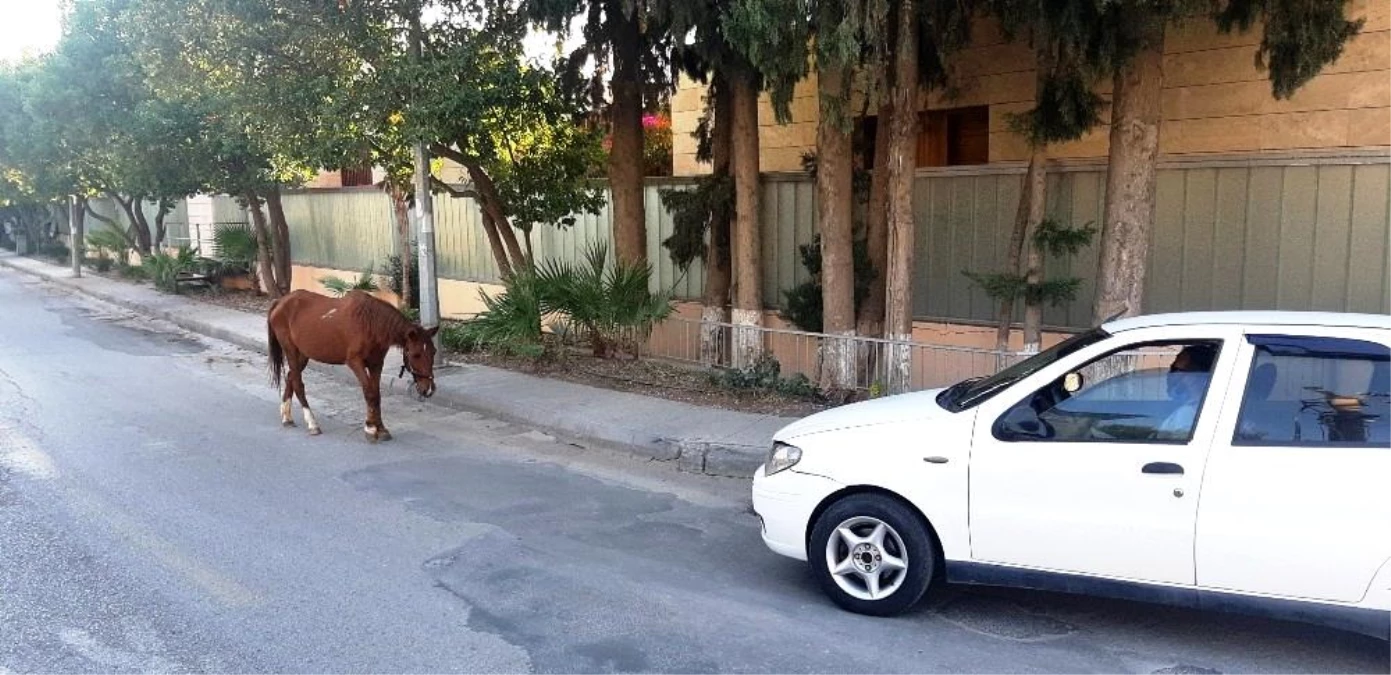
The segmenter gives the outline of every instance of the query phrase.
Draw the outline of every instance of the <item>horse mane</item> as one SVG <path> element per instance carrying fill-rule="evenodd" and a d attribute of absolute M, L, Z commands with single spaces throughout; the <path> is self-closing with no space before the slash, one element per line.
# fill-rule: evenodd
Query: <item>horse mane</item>
<path fill-rule="evenodd" d="M 363 291 L 353 291 L 348 298 L 356 300 L 352 309 L 354 315 L 362 325 L 362 329 L 367 339 L 372 342 L 400 346 L 404 345 L 406 333 L 415 326 L 396 308 L 384 301 Z"/>

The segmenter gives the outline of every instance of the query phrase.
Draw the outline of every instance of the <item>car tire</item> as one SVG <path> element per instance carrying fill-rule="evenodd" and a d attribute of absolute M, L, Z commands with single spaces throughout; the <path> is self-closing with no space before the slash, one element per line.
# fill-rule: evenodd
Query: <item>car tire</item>
<path fill-rule="evenodd" d="M 889 616 L 901 613 L 915 606 L 927 590 L 934 576 L 937 560 L 931 533 L 919 515 L 901 501 L 879 494 L 854 494 L 836 501 L 821 514 L 814 526 L 808 547 L 808 560 L 821 587 L 837 605 L 848 611 L 875 616 Z"/>

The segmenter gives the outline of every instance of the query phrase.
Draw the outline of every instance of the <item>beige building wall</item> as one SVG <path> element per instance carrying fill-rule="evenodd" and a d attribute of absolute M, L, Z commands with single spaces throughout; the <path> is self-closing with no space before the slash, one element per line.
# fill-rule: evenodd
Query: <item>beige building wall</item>
<path fill-rule="evenodd" d="M 486 309 L 479 295 L 481 290 L 495 296 L 505 290 L 500 285 L 445 279 L 439 279 L 439 289 L 442 317 L 449 319 L 468 319 Z M 328 294 L 319 280 L 324 277 L 335 276 L 350 280 L 356 279 L 358 272 L 300 265 L 293 265 L 292 270 L 291 290 L 305 289 L 322 294 Z M 380 290 L 373 295 L 393 304 L 397 303 L 397 296 L 389 290 Z M 375 275 L 378 285 L 383 289 L 387 287 L 386 279 L 380 275 Z"/>
<path fill-rule="evenodd" d="M 1161 153 L 1171 156 L 1348 150 L 1391 147 L 1391 4 L 1383 0 L 1351 0 L 1349 16 L 1366 19 L 1361 33 L 1348 44 L 1340 58 L 1286 101 L 1275 100 L 1266 73 L 1255 66 L 1255 52 L 1261 38 L 1259 29 L 1223 36 L 1206 20 L 1169 27 L 1165 48 Z M 1024 140 L 1008 130 L 1009 114 L 1027 110 L 1033 103 L 1034 72 L 1032 55 L 1026 45 L 1007 42 L 991 20 L 976 25 L 971 46 L 955 56 L 955 92 L 934 91 L 924 96 L 924 110 L 990 105 L 990 162 L 1008 162 L 1028 159 Z M 765 96 L 759 107 L 764 172 L 800 171 L 800 155 L 814 149 L 816 117 L 814 77 L 799 85 L 790 125 L 777 126 Z M 683 79 L 673 100 L 674 175 L 694 175 L 710 170 L 694 162 L 695 143 L 690 137 L 702 111 L 704 87 Z M 1109 127 L 1104 123 L 1081 140 L 1053 147 L 1049 154 L 1060 159 L 1094 159 L 1106 156 Z M 1097 88 L 1102 97 L 1110 96 L 1109 82 Z"/>
<path fill-rule="evenodd" d="M 766 173 L 802 171 L 802 155 L 815 149 L 818 116 L 816 82 L 813 75 L 796 86 L 790 107 L 791 119 L 787 125 L 777 124 L 769 96 L 760 96 L 759 111 L 761 170 Z M 704 111 L 706 86 L 682 76 L 671 101 L 673 144 L 673 176 L 688 176 L 709 173 L 710 166 L 696 161 L 696 142 L 692 136 Z"/>

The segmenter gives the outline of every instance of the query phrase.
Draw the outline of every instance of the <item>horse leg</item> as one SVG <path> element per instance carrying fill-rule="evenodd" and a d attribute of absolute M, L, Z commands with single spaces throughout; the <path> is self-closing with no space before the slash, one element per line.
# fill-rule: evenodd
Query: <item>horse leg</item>
<path fill-rule="evenodd" d="M 373 410 L 375 413 L 375 422 L 378 429 L 380 440 L 391 440 L 392 436 L 385 426 L 381 417 L 380 394 L 380 381 L 383 365 L 382 361 L 368 365 L 369 373 L 372 384 L 371 391 L 373 398 Z"/>
<path fill-rule="evenodd" d="M 280 406 L 280 410 L 282 426 L 287 427 L 292 427 L 296 426 L 292 416 L 291 400 L 295 391 L 293 370 L 285 376 L 284 389 Z"/>
<path fill-rule="evenodd" d="M 300 403 L 309 435 L 320 435 L 322 432 L 316 418 L 307 402 L 303 379 L 303 372 L 308 362 L 307 358 L 301 357 L 291 364 L 291 381 L 294 385 L 294 392 Z"/>
<path fill-rule="evenodd" d="M 368 441 L 375 442 L 381 439 L 380 430 L 379 408 L 380 400 L 379 382 L 372 379 L 365 363 L 360 359 L 349 359 L 348 365 L 360 383 L 367 409 L 367 415 L 364 427 L 364 433 Z"/>

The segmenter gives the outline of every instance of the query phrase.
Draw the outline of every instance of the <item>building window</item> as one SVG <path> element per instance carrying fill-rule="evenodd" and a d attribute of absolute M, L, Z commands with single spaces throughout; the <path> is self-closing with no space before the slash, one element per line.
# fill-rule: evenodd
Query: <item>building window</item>
<path fill-rule="evenodd" d="M 934 167 L 984 164 L 989 162 L 989 106 L 976 106 L 961 108 L 929 111 L 922 113 L 917 149 L 917 167 Z"/>
<path fill-rule="evenodd" d="M 984 164 L 989 162 L 989 105 L 922 112 L 916 150 L 917 167 L 933 167 Z M 874 165 L 877 135 L 888 131 L 880 128 L 878 116 L 866 116 L 858 119 L 854 138 L 855 164 L 858 169 L 869 171 Z"/>
<path fill-rule="evenodd" d="M 341 181 L 342 187 L 372 186 L 373 182 L 372 169 L 369 165 L 360 167 L 346 168 L 340 171 Z"/>

